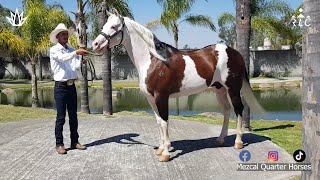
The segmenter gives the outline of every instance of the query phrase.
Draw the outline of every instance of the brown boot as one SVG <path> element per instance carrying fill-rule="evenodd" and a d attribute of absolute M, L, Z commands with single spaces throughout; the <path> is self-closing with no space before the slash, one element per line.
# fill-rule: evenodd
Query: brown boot
<path fill-rule="evenodd" d="M 56 150 L 59 154 L 67 154 L 67 152 L 64 147 L 65 146 L 58 146 L 57 145 Z"/>
<path fill-rule="evenodd" d="M 71 149 L 85 150 L 86 150 L 86 146 L 79 144 L 81 143 L 75 143 L 77 144 L 73 144 L 71 147 Z"/>

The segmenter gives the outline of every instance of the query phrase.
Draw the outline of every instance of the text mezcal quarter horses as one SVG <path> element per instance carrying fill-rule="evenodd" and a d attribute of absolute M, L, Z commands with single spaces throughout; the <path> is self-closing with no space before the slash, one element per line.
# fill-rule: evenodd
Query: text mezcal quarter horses
<path fill-rule="evenodd" d="M 101 33 L 93 42 L 93 48 L 96 53 L 104 53 L 107 46 L 113 47 L 119 44 L 124 45 L 133 63 L 137 69 L 139 76 L 139 85 L 141 90 L 147 98 L 154 111 L 159 126 L 160 138 L 160 145 L 156 154 L 161 156 L 159 161 L 168 161 L 170 157 L 169 149 L 171 145 L 168 132 L 168 104 L 169 98 L 189 95 L 201 92 L 211 87 L 216 93 L 217 98 L 223 109 L 224 117 L 224 121 L 221 133 L 217 140 L 219 144 L 223 145 L 228 129 L 228 125 L 231 107 L 226 94 L 229 94 L 237 119 L 237 132 L 234 147 L 238 149 L 243 148 L 242 135 L 242 118 L 243 106 L 240 95 L 240 90 L 247 93 L 242 93 L 246 96 L 250 97 L 249 105 L 255 103 L 253 107 L 261 107 L 254 98 L 251 89 L 247 83 L 243 83 L 245 78 L 245 66 L 244 61 L 240 53 L 233 49 L 222 44 L 210 45 L 198 50 L 184 52 L 158 40 L 150 31 L 136 22 L 126 17 L 122 17 L 115 10 L 115 15 L 108 12 L 109 17 Z"/>

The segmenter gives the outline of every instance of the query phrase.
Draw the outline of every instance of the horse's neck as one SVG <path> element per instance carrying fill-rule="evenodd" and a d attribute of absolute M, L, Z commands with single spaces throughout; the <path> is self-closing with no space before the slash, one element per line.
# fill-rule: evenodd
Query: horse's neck
<path fill-rule="evenodd" d="M 135 66 L 139 74 L 139 79 L 144 82 L 145 75 L 148 68 L 148 67 L 145 66 L 149 66 L 151 62 L 149 48 L 148 50 L 148 46 L 132 27 L 130 20 L 126 19 L 125 21 L 126 21 L 127 30 L 125 33 L 128 38 L 125 39 L 128 39 L 122 43 L 125 47 L 131 60 Z"/>

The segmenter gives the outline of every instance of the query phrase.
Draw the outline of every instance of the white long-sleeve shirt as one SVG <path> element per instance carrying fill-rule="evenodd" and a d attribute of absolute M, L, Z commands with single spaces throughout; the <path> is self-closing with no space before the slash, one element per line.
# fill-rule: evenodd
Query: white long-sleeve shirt
<path fill-rule="evenodd" d="M 77 79 L 77 68 L 79 68 L 81 63 L 78 56 L 76 54 L 75 50 L 68 45 L 67 44 L 68 48 L 63 47 L 60 43 L 57 43 L 56 45 L 50 48 L 50 62 L 51 68 L 54 73 L 54 80 L 57 81 L 66 81 L 70 79 Z"/>

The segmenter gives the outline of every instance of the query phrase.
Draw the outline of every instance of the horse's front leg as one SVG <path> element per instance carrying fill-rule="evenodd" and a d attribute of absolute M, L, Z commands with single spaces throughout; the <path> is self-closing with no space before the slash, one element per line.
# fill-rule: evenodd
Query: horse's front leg
<path fill-rule="evenodd" d="M 155 99 L 152 97 L 147 96 L 148 101 L 151 106 L 153 110 L 157 121 L 159 133 L 159 146 L 155 153 L 155 154 L 159 156 L 162 155 L 162 154 L 164 150 L 164 135 L 163 131 L 161 127 L 161 123 L 162 119 L 159 114 L 157 107 L 155 103 Z"/>
<path fill-rule="evenodd" d="M 164 162 L 165 162 L 169 161 L 170 157 L 169 148 L 171 147 L 171 143 L 169 138 L 168 127 L 168 111 L 169 95 L 157 93 L 155 93 L 155 103 L 159 113 L 159 115 L 161 119 L 160 125 L 162 130 L 163 136 L 163 146 L 164 148 L 159 160 L 159 161 Z M 160 131 L 161 133 L 161 130 Z"/>

